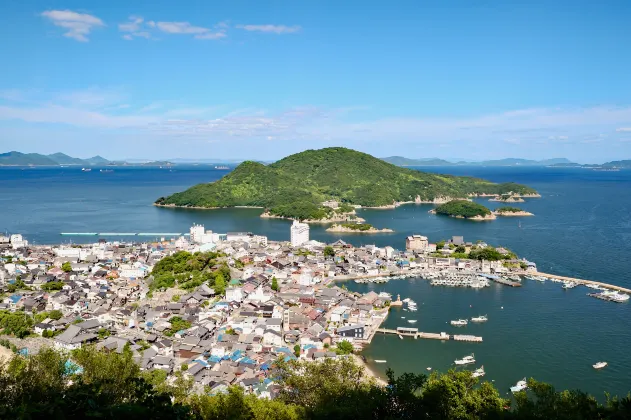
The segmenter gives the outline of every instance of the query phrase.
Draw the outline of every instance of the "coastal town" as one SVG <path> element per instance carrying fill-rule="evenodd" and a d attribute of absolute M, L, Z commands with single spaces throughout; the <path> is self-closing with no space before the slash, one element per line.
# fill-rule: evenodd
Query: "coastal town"
<path fill-rule="evenodd" d="M 503 247 L 494 248 L 483 242 L 471 243 L 459 235 L 435 245 L 422 235 L 407 236 L 404 250 L 372 246 L 355 247 L 342 240 L 327 244 L 309 239 L 309 224 L 295 222 L 290 226 L 289 241 L 269 241 L 267 237 L 247 232 L 216 233 L 195 224 L 188 234 L 152 242 L 111 242 L 103 238 L 92 244 L 52 245 L 31 245 L 20 235 L 0 236 L 0 320 L 4 345 L 23 354 L 33 354 L 45 346 L 70 351 L 89 344 L 114 353 L 129 347 L 142 370 L 161 369 L 172 377 L 176 372 L 192 378 L 201 390 L 207 387 L 216 394 L 235 384 L 260 397 L 273 398 L 278 390 L 268 372 L 277 358 L 309 360 L 344 357 L 360 350 L 379 332 L 426 338 L 481 341 L 480 337 L 422 333 L 412 326 L 394 331 L 379 329 L 391 307 L 407 305 L 408 309 L 415 310 L 415 302 L 372 291 L 362 294 L 347 291 L 345 281 L 384 282 L 403 277 L 424 277 L 437 285 L 452 286 L 486 287 L 489 281 L 512 285 L 514 276 L 537 273 L 535 264 L 516 257 Z M 196 256 L 207 256 L 209 281 L 195 282 L 199 273 L 187 267 L 197 263 Z M 177 283 L 163 287 L 160 283 L 167 265 L 176 275 Z M 456 258 L 464 253 L 471 255 L 476 252 L 503 256 L 494 260 Z M 4 321 L 17 314 L 24 322 L 18 326 Z"/>

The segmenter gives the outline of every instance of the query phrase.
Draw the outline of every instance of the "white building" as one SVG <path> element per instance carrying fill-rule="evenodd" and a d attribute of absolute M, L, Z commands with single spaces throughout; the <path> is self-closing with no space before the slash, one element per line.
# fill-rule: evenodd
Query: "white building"
<path fill-rule="evenodd" d="M 204 226 L 202 225 L 194 224 L 190 229 L 190 236 L 191 242 L 196 243 L 202 243 L 202 237 L 203 237 L 205 233 Z"/>
<path fill-rule="evenodd" d="M 14 234 L 10 236 L 10 240 L 12 248 L 15 249 L 25 247 L 29 246 L 28 245 L 28 241 L 24 239 L 23 238 L 21 234 Z"/>
<path fill-rule="evenodd" d="M 309 224 L 299 222 L 294 220 L 294 221 L 290 229 L 291 246 L 296 247 L 302 245 L 309 241 Z"/>
<path fill-rule="evenodd" d="M 243 291 L 241 287 L 230 287 L 226 289 L 226 299 L 224 299 L 228 302 L 239 302 L 243 301 Z"/>
<path fill-rule="evenodd" d="M 406 238 L 406 249 L 408 250 L 419 251 L 423 252 L 427 251 L 429 245 L 427 237 L 420 235 L 413 235 Z"/>

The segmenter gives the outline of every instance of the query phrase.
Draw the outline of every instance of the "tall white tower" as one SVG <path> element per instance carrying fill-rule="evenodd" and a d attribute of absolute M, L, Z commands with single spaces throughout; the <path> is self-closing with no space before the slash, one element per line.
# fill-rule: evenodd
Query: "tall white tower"
<path fill-rule="evenodd" d="M 294 221 L 290 229 L 291 246 L 295 247 L 299 246 L 309 241 L 309 224 L 299 222 L 294 220 Z"/>
<path fill-rule="evenodd" d="M 190 238 L 192 243 L 201 243 L 205 232 L 204 227 L 203 225 L 194 224 L 190 229 Z"/>

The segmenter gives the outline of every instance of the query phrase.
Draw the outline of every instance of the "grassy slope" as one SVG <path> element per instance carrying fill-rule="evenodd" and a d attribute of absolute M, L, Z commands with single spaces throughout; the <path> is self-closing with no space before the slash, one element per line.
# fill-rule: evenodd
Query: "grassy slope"
<path fill-rule="evenodd" d="M 395 166 L 366 154 L 343 148 L 330 148 L 318 150 L 310 150 L 287 157 L 268 166 L 253 162 L 245 162 L 217 182 L 197 185 L 185 191 L 157 200 L 157 204 L 172 204 L 180 206 L 225 207 L 240 205 L 262 206 L 271 209 L 275 214 L 290 215 L 296 206 L 304 206 L 299 212 L 304 213 L 318 208 L 320 202 L 330 198 L 365 206 L 377 206 L 390 204 L 394 201 L 410 201 L 419 196 L 424 200 L 431 200 L 440 196 L 463 197 L 470 193 L 490 193 L 497 194 L 511 191 L 522 193 L 535 192 L 530 188 L 516 184 L 496 184 L 476 178 L 431 174 Z"/>

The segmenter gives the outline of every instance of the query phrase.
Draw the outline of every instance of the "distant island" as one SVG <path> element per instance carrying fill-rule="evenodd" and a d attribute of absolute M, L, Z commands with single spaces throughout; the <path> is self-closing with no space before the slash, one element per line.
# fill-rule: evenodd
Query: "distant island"
<path fill-rule="evenodd" d="M 441 205 L 430 211 L 431 213 L 436 214 L 476 221 L 493 220 L 497 217 L 487 208 L 483 205 L 466 200 L 453 200 Z"/>
<path fill-rule="evenodd" d="M 0 166 L 51 166 L 70 165 L 83 166 L 106 165 L 111 163 L 110 161 L 99 156 L 95 156 L 91 158 L 85 159 L 74 158 L 63 153 L 57 153 L 46 155 L 35 153 L 30 153 L 26 154 L 20 152 L 13 151 L 0 154 Z"/>
<path fill-rule="evenodd" d="M 534 216 L 534 214 L 521 209 L 516 207 L 505 206 L 503 207 L 499 207 L 492 212 L 497 216 L 506 216 L 513 217 L 518 216 L 516 217 L 525 216 Z"/>
<path fill-rule="evenodd" d="M 392 156 L 381 159 L 385 161 L 400 166 L 534 166 L 571 165 L 578 165 L 565 158 L 557 158 L 541 160 L 534 160 L 515 158 L 510 158 L 494 160 L 488 160 L 476 162 L 472 161 L 464 161 L 452 162 L 444 159 L 434 158 L 412 159 L 399 156 Z"/>
<path fill-rule="evenodd" d="M 325 230 L 328 232 L 343 233 L 388 233 L 395 232 L 391 229 L 386 228 L 382 229 L 378 229 L 369 224 L 365 223 L 348 223 L 344 224 L 335 224 Z"/>
<path fill-rule="evenodd" d="M 310 150 L 289 156 L 268 166 L 250 161 L 243 162 L 232 171 L 216 182 L 196 185 L 184 191 L 165 197 L 158 198 L 154 204 L 158 206 L 197 208 L 219 208 L 243 206 L 263 207 L 266 215 L 311 221 L 326 219 L 335 213 L 335 205 L 325 205 L 328 201 L 348 206 L 377 207 L 391 208 L 403 203 L 442 203 L 458 198 L 481 195 L 500 195 L 504 194 L 533 195 L 538 193 L 532 188 L 514 183 L 498 184 L 478 178 L 433 174 L 396 166 L 364 153 L 340 147 Z"/>

